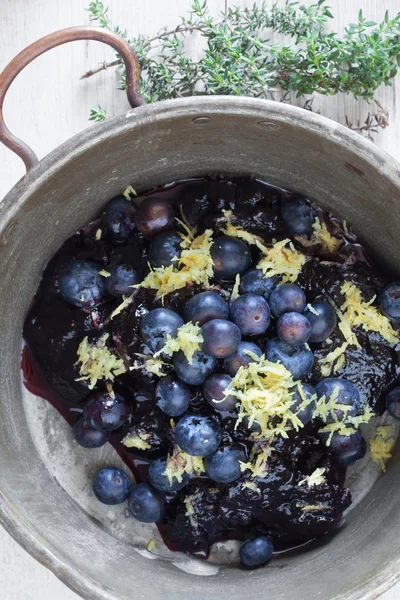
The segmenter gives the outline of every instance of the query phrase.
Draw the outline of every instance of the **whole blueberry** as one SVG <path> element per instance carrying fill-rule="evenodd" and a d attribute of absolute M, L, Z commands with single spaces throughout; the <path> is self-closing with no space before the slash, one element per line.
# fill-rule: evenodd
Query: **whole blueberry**
<path fill-rule="evenodd" d="M 187 410 L 190 404 L 191 396 L 191 392 L 187 385 L 178 379 L 168 375 L 169 376 L 162 377 L 157 384 L 155 396 L 157 404 L 164 413 L 172 417 L 180 416 L 182 414 Z"/>
<path fill-rule="evenodd" d="M 281 340 L 295 346 L 297 346 L 305 343 L 309 340 L 311 332 L 311 325 L 308 319 L 298 312 L 288 312 L 279 317 L 277 324 L 277 334 Z"/>
<path fill-rule="evenodd" d="M 179 234 L 173 231 L 164 231 L 153 238 L 149 244 L 148 253 L 148 260 L 154 268 L 165 267 L 172 265 L 176 266 L 181 255 L 182 250 L 181 245 L 182 239 Z"/>
<path fill-rule="evenodd" d="M 110 435 L 109 431 L 95 429 L 85 424 L 83 417 L 80 417 L 74 424 L 72 428 L 73 432 L 74 438 L 79 445 L 85 448 L 98 448 L 104 445 L 108 442 Z"/>
<path fill-rule="evenodd" d="M 175 220 L 175 212 L 173 206 L 167 200 L 160 198 L 147 198 L 138 207 L 136 211 L 136 225 L 138 230 L 146 237 L 152 237 L 164 231 L 167 231 L 173 228 Z"/>
<path fill-rule="evenodd" d="M 355 416 L 358 412 L 360 408 L 360 396 L 356 386 L 346 379 L 341 378 L 330 377 L 321 380 L 316 386 L 315 390 L 319 399 L 324 396 L 328 402 L 335 394 L 336 403 L 340 405 L 348 406 L 351 408 L 344 410 L 338 408 L 333 410 L 338 420 L 340 421 L 344 420 L 346 416 Z M 331 422 L 335 420 L 334 415 L 329 415 L 326 422 Z"/>
<path fill-rule="evenodd" d="M 336 461 L 342 466 L 346 467 L 351 466 L 358 462 L 364 458 L 367 452 L 367 444 L 365 439 L 361 438 L 359 445 L 351 450 L 340 453 L 335 454 Z"/>
<path fill-rule="evenodd" d="M 205 380 L 214 370 L 217 362 L 215 358 L 200 351 L 195 352 L 192 358 L 192 364 L 189 363 L 185 355 L 181 350 L 180 352 L 175 353 L 173 359 L 173 365 L 176 373 L 180 380 L 189 385 L 201 385 Z"/>
<path fill-rule="evenodd" d="M 113 296 L 118 297 L 131 294 L 133 290 L 132 286 L 141 282 L 137 272 L 131 267 L 127 265 L 117 265 L 108 269 L 110 276 L 105 279 L 106 288 L 109 294 Z"/>
<path fill-rule="evenodd" d="M 222 280 L 234 280 L 237 274 L 242 274 L 248 269 L 251 264 L 251 255 L 249 247 L 239 239 L 224 235 L 215 239 L 211 247 L 211 256 L 213 260 L 215 277 Z"/>
<path fill-rule="evenodd" d="M 316 214 L 314 210 L 306 199 L 301 197 L 296 197 L 285 201 L 281 207 L 281 216 L 287 226 L 290 233 L 301 235 L 308 235 L 312 233 L 312 226 L 316 218 Z"/>
<path fill-rule="evenodd" d="M 235 376 L 241 366 L 247 367 L 251 362 L 254 362 L 254 358 L 253 358 L 247 353 L 250 352 L 260 358 L 262 356 L 262 352 L 260 348 L 255 344 L 251 342 L 247 342 L 243 341 L 239 345 L 236 351 L 230 356 L 224 359 L 224 368 L 231 376 Z"/>
<path fill-rule="evenodd" d="M 128 498 L 130 490 L 130 481 L 126 472 L 121 469 L 113 467 L 108 468 L 104 468 L 97 472 L 92 483 L 94 493 L 99 501 L 107 505 L 115 505 L 123 503 Z"/>
<path fill-rule="evenodd" d="M 395 282 L 386 286 L 380 294 L 378 298 L 378 303 L 382 312 L 387 318 L 393 322 L 398 323 L 400 322 L 400 282 Z"/>
<path fill-rule="evenodd" d="M 265 536 L 261 536 L 244 541 L 240 548 L 240 561 L 243 566 L 248 567 L 259 567 L 264 565 L 271 559 L 273 552 L 273 546 L 271 540 Z"/>
<path fill-rule="evenodd" d="M 309 342 L 314 343 L 319 343 L 325 341 L 331 335 L 335 328 L 337 323 L 337 318 L 336 313 L 332 306 L 328 302 L 321 300 L 313 302 L 311 305 L 312 310 L 307 309 L 304 313 L 311 325 L 311 333 L 309 338 Z"/>
<path fill-rule="evenodd" d="M 237 402 L 237 398 L 231 394 L 225 395 L 224 393 L 232 382 L 232 379 L 229 375 L 220 373 L 214 373 L 206 379 L 203 385 L 203 394 L 206 401 L 218 411 L 231 411 L 235 410 Z"/>
<path fill-rule="evenodd" d="M 302 313 L 306 305 L 306 297 L 302 289 L 298 285 L 287 283 L 279 286 L 272 291 L 269 298 L 269 304 L 272 314 L 277 318 L 283 314 L 289 312 L 295 312 Z"/>
<path fill-rule="evenodd" d="M 175 429 L 175 438 L 176 442 L 183 451 L 193 456 L 206 456 L 216 451 L 222 439 L 222 433 L 220 428 L 216 421 L 212 418 L 195 415 L 185 415 L 179 421 Z"/>
<path fill-rule="evenodd" d="M 365 439 L 361 435 L 361 431 L 357 430 L 352 435 L 342 435 L 337 432 L 334 432 L 329 443 L 329 447 L 334 454 L 337 462 L 342 466 L 351 466 L 366 456 L 367 446 Z M 321 438 L 325 444 L 329 439 L 329 433 L 322 433 Z"/>
<path fill-rule="evenodd" d="M 130 415 L 130 407 L 123 397 L 119 394 L 115 393 L 113 396 L 108 393 L 96 392 L 90 395 L 84 407 L 83 415 L 86 425 L 99 430 L 112 431 L 117 429 L 123 425 Z"/>
<path fill-rule="evenodd" d="M 311 369 L 313 364 L 314 358 L 312 351 L 303 346 L 294 347 L 278 338 L 274 338 L 267 343 L 265 351 L 266 358 L 272 362 L 280 362 L 291 372 L 293 379 L 297 380 L 301 379 L 307 375 Z"/>
<path fill-rule="evenodd" d="M 183 320 L 178 314 L 171 310 L 164 308 L 160 308 L 152 310 L 143 317 L 140 324 L 140 333 L 143 341 L 149 348 L 153 352 L 157 352 L 163 348 L 167 341 L 167 336 L 175 337 L 179 328 L 184 324 Z"/>
<path fill-rule="evenodd" d="M 134 486 L 130 494 L 128 503 L 131 514 L 139 521 L 145 523 L 155 523 L 161 519 L 164 511 L 165 497 L 160 491 L 145 483 L 141 483 L 135 486 Z"/>
<path fill-rule="evenodd" d="M 230 304 L 230 314 L 232 321 L 236 324 L 243 335 L 250 336 L 258 335 L 264 333 L 268 329 L 270 322 L 270 311 L 268 303 L 262 296 L 250 293 L 238 297 Z"/>
<path fill-rule="evenodd" d="M 229 309 L 227 304 L 220 294 L 213 291 L 206 291 L 195 295 L 185 304 L 184 315 L 185 321 L 190 321 L 202 325 L 208 321 L 215 319 L 227 319 L 229 314 Z"/>
<path fill-rule="evenodd" d="M 307 406 L 299 410 L 299 408 L 302 404 L 304 400 L 297 387 L 296 387 L 292 396 L 292 403 L 290 409 L 299 419 L 304 426 L 311 421 L 315 407 L 316 393 L 314 388 L 311 385 L 303 383 L 302 386 L 302 391 L 303 395 L 308 402 Z"/>
<path fill-rule="evenodd" d="M 125 242 L 135 228 L 135 219 L 136 209 L 134 204 L 123 196 L 119 196 L 111 200 L 107 205 L 103 214 L 102 223 L 106 233 L 107 238 L 115 242 Z"/>
<path fill-rule="evenodd" d="M 172 478 L 172 483 L 170 483 L 168 478 L 165 474 L 166 466 L 166 460 L 161 459 L 157 459 L 150 464 L 148 474 L 150 484 L 157 489 L 164 492 L 174 492 L 183 488 L 189 480 L 189 475 L 185 473 L 182 476 L 182 480 L 180 483 L 174 475 Z"/>
<path fill-rule="evenodd" d="M 204 467 L 207 474 L 211 479 L 218 483 L 231 483 L 241 476 L 240 462 L 244 462 L 244 456 L 242 452 L 230 446 L 227 446 L 220 448 L 214 453 L 206 457 L 204 463 Z"/>
<path fill-rule="evenodd" d="M 263 296 L 268 299 L 272 291 L 276 286 L 277 281 L 275 277 L 265 277 L 261 269 L 250 269 L 242 275 L 239 288 L 240 294 L 252 293 Z"/>
<path fill-rule="evenodd" d="M 224 358 L 234 353 L 237 349 L 241 340 L 241 333 L 237 325 L 227 320 L 221 319 L 215 319 L 206 322 L 201 328 L 201 331 L 203 338 L 202 350 L 207 354 L 217 358 Z"/>
<path fill-rule="evenodd" d="M 396 387 L 389 392 L 386 399 L 386 405 L 387 409 L 392 416 L 400 421 L 400 387 Z"/>
<path fill-rule="evenodd" d="M 85 307 L 86 308 L 93 307 L 99 304 L 106 298 L 107 294 L 104 279 L 98 272 L 103 268 L 98 264 L 90 261 L 76 260 L 65 266 L 59 275 L 58 280 L 58 286 L 60 294 L 65 301 L 79 308 Z"/>

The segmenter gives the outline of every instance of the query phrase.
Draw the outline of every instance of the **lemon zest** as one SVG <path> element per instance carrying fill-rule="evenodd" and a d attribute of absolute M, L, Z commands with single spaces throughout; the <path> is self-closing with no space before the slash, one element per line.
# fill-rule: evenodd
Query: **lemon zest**
<path fill-rule="evenodd" d="M 89 343 L 87 335 L 81 342 L 78 348 L 78 363 L 81 363 L 79 371 L 82 376 L 75 381 L 82 381 L 86 380 L 90 381 L 88 388 L 92 390 L 100 379 L 104 379 L 113 381 L 115 377 L 126 372 L 126 368 L 124 362 L 109 350 L 106 344 L 110 334 L 105 334 L 95 343 Z"/>
<path fill-rule="evenodd" d="M 256 267 L 262 270 L 265 277 L 282 276 L 281 283 L 296 281 L 306 261 L 306 257 L 297 251 L 290 239 L 285 239 L 275 243 L 272 247 L 268 249 L 261 245 L 257 244 L 264 255 Z"/>

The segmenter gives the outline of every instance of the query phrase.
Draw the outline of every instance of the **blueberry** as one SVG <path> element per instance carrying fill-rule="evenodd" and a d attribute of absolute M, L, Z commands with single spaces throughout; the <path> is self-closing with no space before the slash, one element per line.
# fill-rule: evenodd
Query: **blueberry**
<path fill-rule="evenodd" d="M 176 373 L 181 381 L 189 385 L 201 385 L 205 380 L 213 371 L 216 365 L 216 359 L 200 351 L 195 352 L 192 358 L 192 364 L 190 364 L 182 351 L 175 353 L 173 359 L 173 365 Z"/>
<path fill-rule="evenodd" d="M 331 335 L 335 328 L 337 323 L 337 318 L 336 313 L 332 306 L 326 301 L 319 300 L 312 303 L 311 306 L 313 310 L 312 311 L 307 309 L 304 313 L 311 325 L 311 333 L 309 338 L 309 342 L 314 343 L 319 343 L 325 341 Z"/>
<path fill-rule="evenodd" d="M 125 242 L 131 233 L 135 228 L 135 217 L 136 209 L 134 204 L 122 196 L 112 199 L 107 205 L 102 218 L 102 222 L 106 232 L 106 236 L 111 240 L 115 242 Z"/>
<path fill-rule="evenodd" d="M 148 475 L 150 483 L 153 487 L 161 491 L 166 492 L 172 492 L 177 491 L 181 489 L 185 486 L 189 479 L 189 475 L 185 473 L 182 476 L 182 480 L 180 483 L 174 476 L 172 480 L 172 484 L 170 484 L 168 477 L 164 474 L 166 467 L 166 461 L 161 459 L 157 459 L 151 463 L 149 468 Z"/>
<path fill-rule="evenodd" d="M 243 566 L 248 567 L 259 567 L 264 565 L 271 559 L 273 552 L 273 546 L 271 541 L 268 537 L 260 536 L 245 541 L 240 548 L 240 561 Z"/>
<path fill-rule="evenodd" d="M 240 296 L 230 304 L 230 313 L 232 321 L 239 327 L 240 331 L 243 335 L 252 336 L 261 334 L 265 332 L 269 326 L 270 322 L 270 310 L 267 301 L 261 296 L 251 293 Z"/>
<path fill-rule="evenodd" d="M 336 403 L 350 407 L 350 409 L 345 411 L 338 409 L 334 409 L 334 413 L 339 421 L 344 420 L 346 416 L 355 416 L 358 412 L 360 408 L 360 396 L 356 386 L 346 379 L 332 377 L 321 380 L 316 386 L 315 390 L 319 399 L 325 395 L 327 402 L 335 393 L 336 399 Z M 334 420 L 334 416 L 332 415 L 328 417 L 327 422 L 331 422 Z"/>
<path fill-rule="evenodd" d="M 140 333 L 144 342 L 152 352 L 157 352 L 163 348 L 167 341 L 167 336 L 175 337 L 179 328 L 184 324 L 183 320 L 177 313 L 165 308 L 159 308 L 151 311 L 144 316 L 140 324 Z"/>
<path fill-rule="evenodd" d="M 312 226 L 316 218 L 316 213 L 309 203 L 305 198 L 297 197 L 285 201 L 281 207 L 281 216 L 289 230 L 289 233 L 301 235 L 308 235 L 312 233 Z"/>
<path fill-rule="evenodd" d="M 304 426 L 311 421 L 313 413 L 315 409 L 315 402 L 316 394 L 315 390 L 311 385 L 302 383 L 302 391 L 309 404 L 306 407 L 299 411 L 298 410 L 303 401 L 303 398 L 300 393 L 297 386 L 292 396 L 292 403 L 289 409 L 294 413 L 295 413 Z"/>
<path fill-rule="evenodd" d="M 248 269 L 251 264 L 251 255 L 249 247 L 239 239 L 224 235 L 215 239 L 211 247 L 211 254 L 214 264 L 214 274 L 218 279 L 227 280 L 234 280 L 237 274 L 242 274 Z"/>
<path fill-rule="evenodd" d="M 98 471 L 93 480 L 93 490 L 98 500 L 103 503 L 109 505 L 115 505 L 123 503 L 128 498 L 130 490 L 130 481 L 126 472 L 118 468 L 104 468 Z"/>
<path fill-rule="evenodd" d="M 148 260 L 154 268 L 165 267 L 172 265 L 176 266 L 180 257 L 182 249 L 181 246 L 182 239 L 179 234 L 173 231 L 164 231 L 153 238 L 150 243 L 148 250 Z"/>
<path fill-rule="evenodd" d="M 285 342 L 277 338 L 268 341 L 265 351 L 266 358 L 272 362 L 280 362 L 291 372 L 293 379 L 298 380 L 306 376 L 312 368 L 314 358 L 313 353 L 304 346 L 299 346 L 296 348 Z"/>
<path fill-rule="evenodd" d="M 236 351 L 230 356 L 224 359 L 224 368 L 231 376 L 235 376 L 241 366 L 247 367 L 251 362 L 254 362 L 254 359 L 246 353 L 249 351 L 259 357 L 263 356 L 260 348 L 255 344 L 251 342 L 244 342 L 246 341 L 240 343 Z"/>
<path fill-rule="evenodd" d="M 227 446 L 220 448 L 214 453 L 206 457 L 204 463 L 204 467 L 207 474 L 211 479 L 218 483 L 231 483 L 241 476 L 240 462 L 244 462 L 244 456 L 242 452 L 230 446 Z"/>
<path fill-rule="evenodd" d="M 107 294 L 104 279 L 99 273 L 102 268 L 100 265 L 90 261 L 76 260 L 65 266 L 58 278 L 58 286 L 60 294 L 65 301 L 77 307 L 93 307 L 101 303 L 105 298 Z"/>
<path fill-rule="evenodd" d="M 206 291 L 193 296 L 186 304 L 184 312 L 185 321 L 190 321 L 197 323 L 201 326 L 208 321 L 215 319 L 227 319 L 229 314 L 229 309 L 227 304 L 223 298 L 218 293 L 211 291 Z"/>
<path fill-rule="evenodd" d="M 245 428 L 250 432 L 256 434 L 260 434 L 261 432 L 261 427 L 259 423 L 255 420 L 254 419 L 250 426 L 250 417 L 246 415 L 241 422 L 241 425 Z"/>
<path fill-rule="evenodd" d="M 233 380 L 229 375 L 220 373 L 214 373 L 206 379 L 203 385 L 203 394 L 206 401 L 218 411 L 234 411 L 238 400 L 234 395 L 230 394 L 226 396 L 224 393 Z"/>
<path fill-rule="evenodd" d="M 109 294 L 113 296 L 118 297 L 131 294 L 133 290 L 132 286 L 140 283 L 140 279 L 136 271 L 131 267 L 127 265 L 117 265 L 108 269 L 110 276 L 105 279 L 106 288 Z"/>
<path fill-rule="evenodd" d="M 400 387 L 396 387 L 389 392 L 386 399 L 386 405 L 387 409 L 392 416 L 400 421 Z"/>
<path fill-rule="evenodd" d="M 79 445 L 85 448 L 98 448 L 104 445 L 108 442 L 110 435 L 109 431 L 104 431 L 97 430 L 85 424 L 83 417 L 80 417 L 74 424 L 72 428 L 73 432 L 74 438 Z"/>
<path fill-rule="evenodd" d="M 118 394 L 112 396 L 108 393 L 94 392 L 89 398 L 84 408 L 83 415 L 86 425 L 95 429 L 103 431 L 112 431 L 120 428 L 130 415 L 130 407 L 122 396 Z"/>
<path fill-rule="evenodd" d="M 280 339 L 294 346 L 297 346 L 306 343 L 309 339 L 311 332 L 311 325 L 308 319 L 298 312 L 290 312 L 284 314 L 278 319 L 277 326 L 277 333 Z"/>
<path fill-rule="evenodd" d="M 237 349 L 241 340 L 241 334 L 237 325 L 227 320 L 219 319 L 214 319 L 207 322 L 201 327 L 201 331 L 203 338 L 203 343 L 202 350 L 207 354 L 217 358 L 224 358 L 234 353 Z"/>
<path fill-rule="evenodd" d="M 187 410 L 190 404 L 191 396 L 190 390 L 186 384 L 170 375 L 163 377 L 158 382 L 155 395 L 157 404 L 164 413 L 172 417 L 180 416 L 182 414 Z"/>
<path fill-rule="evenodd" d="M 173 206 L 167 200 L 160 198 L 147 198 L 138 207 L 136 211 L 136 225 L 138 230 L 146 237 L 152 237 L 164 231 L 167 231 L 173 228 L 175 219 L 175 214 Z"/>
<path fill-rule="evenodd" d="M 329 446 L 329 447 L 334 454 L 337 462 L 342 466 L 351 466 L 366 456 L 367 446 L 365 439 L 361 435 L 360 431 L 356 430 L 352 435 L 341 435 L 337 432 L 333 433 Z M 329 433 L 324 433 L 320 435 L 325 444 L 329 439 Z"/>
<path fill-rule="evenodd" d="M 212 418 L 194 415 L 185 415 L 179 421 L 175 429 L 175 439 L 180 448 L 185 452 L 193 456 L 206 456 L 216 451 L 222 439 L 222 433 L 220 428 L 216 421 Z"/>
<path fill-rule="evenodd" d="M 145 483 L 141 483 L 132 488 L 129 498 L 129 509 L 131 513 L 138 521 L 146 523 L 153 523 L 160 520 L 164 512 L 165 496 L 160 491 Z"/>
<path fill-rule="evenodd" d="M 393 322 L 398 323 L 400 322 L 400 282 L 395 282 L 386 286 L 381 293 L 378 298 L 378 303 L 382 312 L 387 318 Z"/>
<path fill-rule="evenodd" d="M 346 467 L 351 466 L 363 459 L 365 457 L 367 450 L 367 444 L 365 439 L 361 437 L 360 443 L 357 447 L 342 453 L 337 453 L 335 456 L 338 463 L 342 466 Z"/>
<path fill-rule="evenodd" d="M 251 293 L 263 296 L 268 299 L 272 291 L 276 286 L 276 278 L 272 277 L 266 278 L 261 269 L 250 269 L 245 272 L 241 278 L 239 290 L 241 294 Z"/>
<path fill-rule="evenodd" d="M 287 283 L 279 286 L 272 291 L 269 300 L 269 304 L 272 314 L 277 318 L 283 314 L 289 312 L 295 312 L 302 313 L 306 305 L 306 297 L 302 289 L 298 285 Z"/>

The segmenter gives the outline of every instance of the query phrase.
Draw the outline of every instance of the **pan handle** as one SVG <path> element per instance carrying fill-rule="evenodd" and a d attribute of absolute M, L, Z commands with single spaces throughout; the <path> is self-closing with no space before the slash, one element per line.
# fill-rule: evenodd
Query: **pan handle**
<path fill-rule="evenodd" d="M 124 61 L 126 69 L 126 91 L 130 105 L 134 108 L 146 103 L 140 92 L 140 68 L 138 58 L 128 42 L 115 33 L 99 28 L 83 26 L 77 26 L 60 30 L 46 36 L 31 44 L 16 56 L 6 67 L 0 75 L 0 142 L 17 154 L 24 162 L 27 172 L 38 162 L 37 156 L 29 146 L 10 132 L 4 123 L 3 110 L 4 99 L 10 86 L 18 74 L 31 62 L 36 58 L 51 49 L 69 42 L 80 40 L 93 40 L 106 43 L 117 51 Z"/>

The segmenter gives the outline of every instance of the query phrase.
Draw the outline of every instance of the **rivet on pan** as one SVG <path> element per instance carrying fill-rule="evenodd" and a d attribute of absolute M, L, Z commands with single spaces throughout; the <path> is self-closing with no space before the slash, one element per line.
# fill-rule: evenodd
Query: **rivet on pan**
<path fill-rule="evenodd" d="M 279 125 L 273 122 L 263 120 L 258 122 L 257 125 L 266 129 L 273 130 L 279 129 Z"/>
<path fill-rule="evenodd" d="M 205 124 L 210 122 L 211 121 L 211 117 L 207 116 L 200 116 L 192 118 L 192 122 L 195 124 Z"/>
<path fill-rule="evenodd" d="M 7 246 L 9 239 L 14 234 L 16 227 L 17 229 L 18 224 L 16 221 L 12 221 L 14 222 L 11 222 L 3 233 L 0 238 L 0 246 Z"/>

